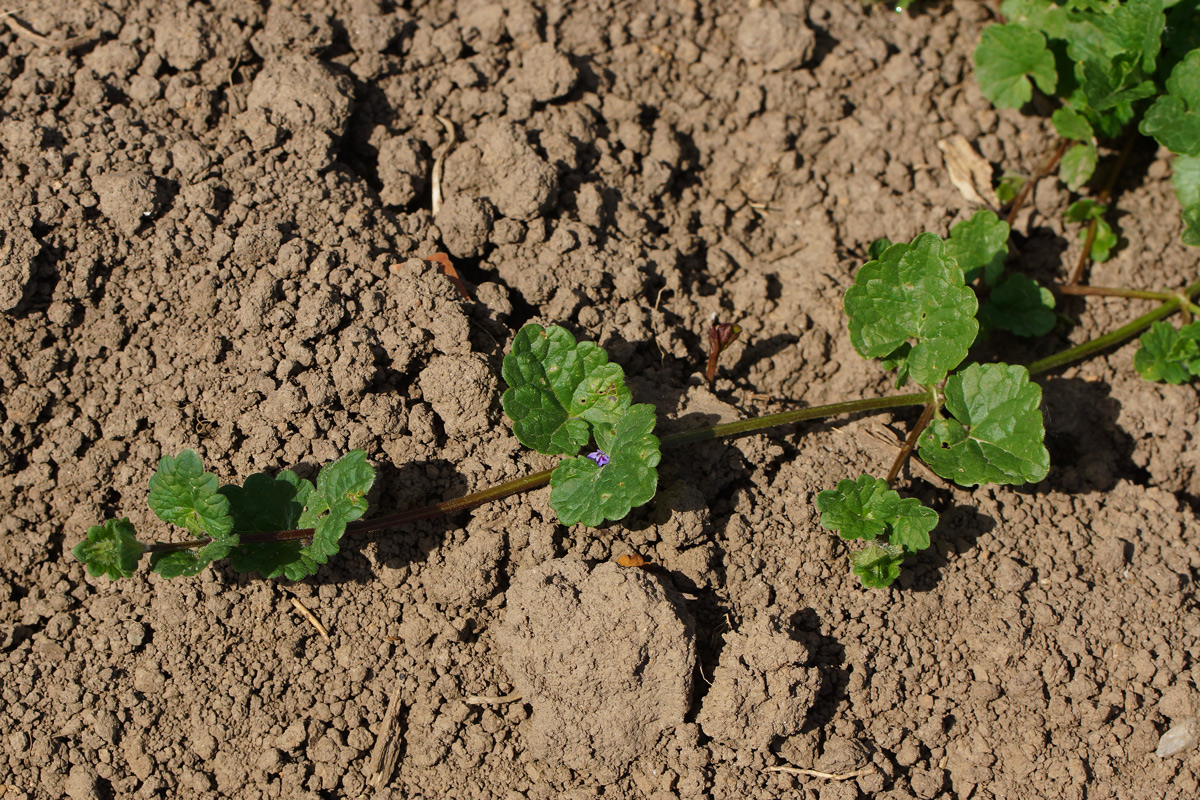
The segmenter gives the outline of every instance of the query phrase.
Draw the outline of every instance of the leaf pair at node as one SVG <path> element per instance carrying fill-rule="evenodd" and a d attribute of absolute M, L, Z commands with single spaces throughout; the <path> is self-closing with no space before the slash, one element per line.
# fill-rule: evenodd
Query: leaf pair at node
<path fill-rule="evenodd" d="M 1200 322 L 1193 322 L 1178 329 L 1164 322 L 1155 322 L 1139 340 L 1140 346 L 1134 357 L 1134 367 L 1145 380 L 1165 382 L 1176 385 L 1200 376 Z"/>
<path fill-rule="evenodd" d="M 966 286 L 962 262 L 972 278 L 995 283 L 984 314 L 994 324 L 1021 332 L 1046 332 L 1053 323 L 1052 302 L 1034 282 L 1017 274 L 1002 276 L 1008 226 L 985 210 L 955 227 L 950 242 L 944 243 L 933 234 L 921 234 L 911 243 L 888 246 L 879 259 L 862 266 L 845 300 L 852 343 L 865 358 L 881 357 L 885 367 L 898 367 L 902 384 L 907 376 L 930 388 L 946 379 L 941 395 L 930 395 L 938 405 L 935 418 L 919 440 L 919 454 L 937 474 L 966 486 L 989 483 L 1021 484 L 1043 480 L 1049 465 L 1040 406 L 1041 391 L 1023 367 L 1000 364 L 973 364 L 951 375 L 965 358 L 979 328 L 974 314 L 979 307 L 973 292 Z"/>
<path fill-rule="evenodd" d="M 1035 337 L 1047 334 L 1056 324 L 1055 301 L 1051 292 L 1023 274 L 1005 271 L 1010 227 L 991 210 L 980 210 L 970 218 L 953 226 L 946 242 L 946 253 L 956 260 L 968 284 L 978 283 L 979 278 L 990 291 L 979 307 L 979 319 L 985 326 L 1005 330 L 1024 337 Z"/>
<path fill-rule="evenodd" d="M 599 525 L 605 520 L 618 520 L 654 497 L 657 484 L 657 466 L 660 461 L 659 441 L 653 434 L 656 420 L 653 405 L 633 404 L 620 366 L 609 362 L 606 352 L 593 342 L 578 342 L 564 327 L 527 324 L 517 333 L 510 352 L 505 356 L 502 371 L 508 388 L 501 397 L 502 407 L 511 420 L 518 440 L 540 453 L 576 456 L 560 463 L 552 475 L 550 504 L 563 524 Z M 595 458 L 575 455 L 593 440 L 598 448 Z"/>
<path fill-rule="evenodd" d="M 938 514 L 914 498 L 901 498 L 898 492 L 888 488 L 884 480 L 863 474 L 856 481 L 840 480 L 835 489 L 818 492 L 816 504 L 821 513 L 820 524 L 827 529 L 837 531 L 842 538 L 848 540 L 861 539 L 870 543 L 867 547 L 851 556 L 852 570 L 868 588 L 885 588 L 898 577 L 901 563 L 907 555 L 926 549 L 930 544 L 929 534 L 938 524 Z"/>
<path fill-rule="evenodd" d="M 215 560 L 228 557 L 233 568 L 240 572 L 258 572 L 268 578 L 283 576 L 295 580 L 311 575 L 337 551 L 347 524 L 363 515 L 367 509 L 366 494 L 374 480 L 374 470 L 359 449 L 320 469 L 315 486 L 286 469 L 274 477 L 261 473 L 250 476 L 243 486 L 231 485 L 219 486 L 215 475 L 205 472 L 198 454 L 186 449 L 176 457 L 164 456 L 150 482 L 149 506 L 161 520 L 185 528 L 194 538 L 208 540 L 199 548 L 154 552 L 151 557 L 151 569 L 167 578 L 198 573 Z M 138 541 L 133 527 L 127 517 L 90 528 L 86 539 L 72 551 L 92 575 L 106 574 L 113 579 L 132 575 L 147 546 Z M 241 542 L 242 535 L 313 528 L 312 541 Z"/>
<path fill-rule="evenodd" d="M 1009 228 L 994 212 L 985 210 L 954 226 L 945 243 L 933 233 L 923 233 L 909 244 L 893 244 L 880 251 L 876 244 L 871 247 L 878 257 L 862 267 L 844 299 L 852 344 L 864 358 L 880 358 L 885 368 L 898 370 L 897 386 L 903 386 L 910 377 L 922 386 L 937 384 L 962 363 L 980 331 L 977 315 L 988 325 L 1024 336 L 1039 336 L 1051 331 L 1056 321 L 1053 295 L 1034 281 L 1018 273 L 1004 274 Z M 991 290 L 982 305 L 967 284 L 980 282 Z"/>

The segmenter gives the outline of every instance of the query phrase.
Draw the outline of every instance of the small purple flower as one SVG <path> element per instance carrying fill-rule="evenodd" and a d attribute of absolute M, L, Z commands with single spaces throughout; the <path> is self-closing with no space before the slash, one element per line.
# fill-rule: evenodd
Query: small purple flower
<path fill-rule="evenodd" d="M 602 450 L 597 450 L 587 455 L 587 458 L 591 459 L 601 468 L 605 466 L 609 463 L 609 458 Z"/>

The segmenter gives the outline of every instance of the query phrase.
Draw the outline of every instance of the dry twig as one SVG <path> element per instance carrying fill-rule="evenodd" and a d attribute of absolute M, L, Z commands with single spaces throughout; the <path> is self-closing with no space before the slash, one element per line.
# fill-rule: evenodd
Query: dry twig
<path fill-rule="evenodd" d="M 519 692 L 513 692 L 509 694 L 501 696 L 490 696 L 474 695 L 466 697 L 462 701 L 469 705 L 501 705 L 522 700 L 522 698 Z"/>
<path fill-rule="evenodd" d="M 811 777 L 834 781 L 843 781 L 853 779 L 869 773 L 872 769 L 868 767 L 846 773 L 838 774 L 822 772 L 817 770 L 782 766 L 767 767 L 765 772 L 772 772 Z"/>
<path fill-rule="evenodd" d="M 329 643 L 330 637 L 326 628 L 297 597 L 291 597 L 291 604 L 308 620 L 322 637 Z"/>
<path fill-rule="evenodd" d="M 85 34 L 60 40 L 52 39 L 36 32 L 26 23 L 15 16 L 16 10 L 0 12 L 0 18 L 4 19 L 8 27 L 14 34 L 27 39 L 40 46 L 61 49 L 69 51 L 96 41 L 100 38 L 96 28 L 89 29 Z"/>
<path fill-rule="evenodd" d="M 443 125 L 449 136 L 448 141 L 440 147 L 434 162 L 432 174 L 432 213 L 436 216 L 442 205 L 443 201 L 441 182 L 445 159 L 456 143 L 456 131 L 452 122 L 443 116 L 435 115 L 435 119 Z"/>

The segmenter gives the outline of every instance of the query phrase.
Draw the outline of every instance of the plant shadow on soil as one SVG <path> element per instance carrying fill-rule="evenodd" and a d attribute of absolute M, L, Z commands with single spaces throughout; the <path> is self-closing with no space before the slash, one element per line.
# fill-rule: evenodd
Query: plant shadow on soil
<path fill-rule="evenodd" d="M 379 567 L 396 568 L 425 561 L 450 531 L 463 527 L 463 512 L 434 518 L 400 528 L 360 535 L 348 534 L 341 539 L 339 553 L 327 566 L 304 580 L 316 586 L 350 583 L 369 584 L 379 578 Z M 468 492 L 468 484 L 451 463 L 439 458 L 423 461 L 409 462 L 399 466 L 383 462 L 377 464 L 375 486 L 379 489 L 364 520 L 460 496 Z M 371 542 L 377 545 L 376 564 L 363 551 Z"/>

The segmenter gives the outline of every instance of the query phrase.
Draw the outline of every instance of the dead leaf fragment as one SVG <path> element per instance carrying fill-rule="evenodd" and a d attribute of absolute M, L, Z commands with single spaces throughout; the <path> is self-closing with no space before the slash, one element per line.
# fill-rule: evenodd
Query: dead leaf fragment
<path fill-rule="evenodd" d="M 457 272 L 452 263 L 448 254 L 440 252 L 423 258 L 424 261 L 433 263 L 437 265 L 440 272 L 451 280 L 458 290 L 461 295 L 468 301 L 473 301 L 463 281 Z"/>
<path fill-rule="evenodd" d="M 618 557 L 617 562 L 621 567 L 630 568 L 644 567 L 650 564 L 650 561 L 640 554 L 634 553 Z"/>
<path fill-rule="evenodd" d="M 967 139 L 961 135 L 957 134 L 938 141 L 937 146 L 942 151 L 951 182 L 970 203 L 998 208 L 999 204 L 992 182 L 992 165 L 975 151 Z"/>

